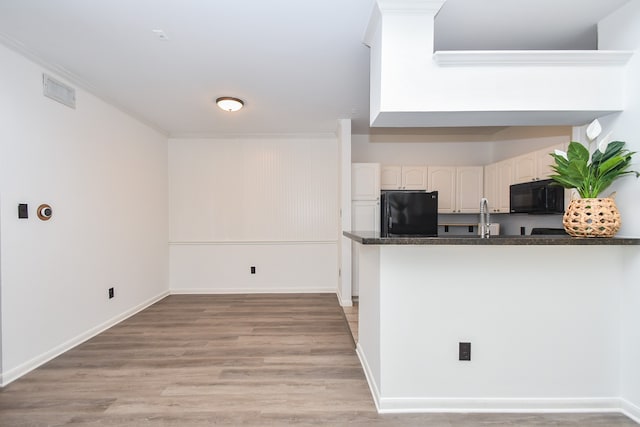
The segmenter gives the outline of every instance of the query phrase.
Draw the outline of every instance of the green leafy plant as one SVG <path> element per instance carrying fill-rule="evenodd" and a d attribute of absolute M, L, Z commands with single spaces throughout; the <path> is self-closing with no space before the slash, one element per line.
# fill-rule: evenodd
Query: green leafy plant
<path fill-rule="evenodd" d="M 550 178 L 560 185 L 566 188 L 575 188 L 582 198 L 596 198 L 616 180 L 624 175 L 634 175 L 639 178 L 640 173 L 629 169 L 631 165 L 632 157 L 635 153 L 624 148 L 626 142 L 620 141 L 609 141 L 607 136 L 598 144 L 597 148 L 591 155 L 588 148 L 577 142 L 571 141 L 566 153 L 558 150 L 551 154 L 555 161 L 552 168 L 555 173 Z M 600 126 L 596 119 L 587 130 L 587 138 L 593 143 L 600 132 Z"/>

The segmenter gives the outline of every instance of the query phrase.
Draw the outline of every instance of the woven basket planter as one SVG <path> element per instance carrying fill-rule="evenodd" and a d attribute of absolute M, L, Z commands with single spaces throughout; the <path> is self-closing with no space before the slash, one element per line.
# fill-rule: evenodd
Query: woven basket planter
<path fill-rule="evenodd" d="M 566 231 L 569 235 L 576 237 L 612 237 L 619 231 L 621 224 L 621 218 L 613 197 L 607 198 L 594 198 L 576 199 L 571 201 L 563 217 L 563 224 Z"/>

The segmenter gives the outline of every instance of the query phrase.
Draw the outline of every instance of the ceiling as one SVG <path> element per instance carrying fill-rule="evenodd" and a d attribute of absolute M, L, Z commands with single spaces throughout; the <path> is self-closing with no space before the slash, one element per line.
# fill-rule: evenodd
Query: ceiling
<path fill-rule="evenodd" d="M 0 0 L 0 41 L 59 73 L 74 84 L 84 88 L 171 136 L 199 136 L 236 134 L 317 133 L 335 132 L 337 119 L 353 118 L 353 133 L 377 133 L 369 129 L 369 51 L 362 41 L 375 0 L 120 0 L 98 1 L 74 0 Z M 597 44 L 596 23 L 628 0 L 447 0 L 436 19 L 435 50 L 502 49 L 595 49 Z M 233 96 L 245 99 L 246 107 L 237 113 L 223 112 L 212 101 L 219 96 Z M 162 40 L 152 30 L 162 30 L 169 40 Z M 428 132 L 448 132 L 434 128 Z"/>

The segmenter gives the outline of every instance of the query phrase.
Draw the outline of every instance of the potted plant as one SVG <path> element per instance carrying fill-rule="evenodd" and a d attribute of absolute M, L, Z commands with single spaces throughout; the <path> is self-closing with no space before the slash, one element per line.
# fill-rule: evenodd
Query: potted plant
<path fill-rule="evenodd" d="M 619 229 L 621 224 L 619 212 L 615 203 L 613 194 L 608 197 L 600 197 L 603 191 L 607 189 L 614 181 L 623 176 L 630 175 L 640 176 L 639 172 L 630 170 L 632 157 L 635 153 L 624 148 L 626 142 L 618 141 L 610 141 L 609 134 L 596 143 L 597 147 L 591 154 L 588 148 L 577 142 L 570 142 L 567 153 L 557 150 L 550 155 L 556 160 L 552 168 L 555 173 L 550 178 L 563 187 L 570 189 L 575 189 L 581 198 L 572 200 L 565 212 L 563 219 L 563 225 L 568 234 L 577 237 L 612 237 Z M 602 130 L 598 121 L 594 120 L 587 128 L 586 135 L 590 144 L 595 143 Z"/>

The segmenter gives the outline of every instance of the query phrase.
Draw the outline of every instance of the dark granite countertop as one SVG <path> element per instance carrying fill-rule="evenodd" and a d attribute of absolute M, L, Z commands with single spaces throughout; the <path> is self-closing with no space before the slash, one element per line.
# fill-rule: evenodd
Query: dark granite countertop
<path fill-rule="evenodd" d="M 422 237 L 381 237 L 379 232 L 367 231 L 344 231 L 343 235 L 355 241 L 364 245 L 640 245 L 640 238 L 625 238 L 621 237 L 605 238 L 577 238 L 564 235 L 537 235 L 515 236 L 505 235 L 493 236 L 487 239 L 483 239 L 478 236 L 466 236 L 468 235 L 454 236 Z"/>

